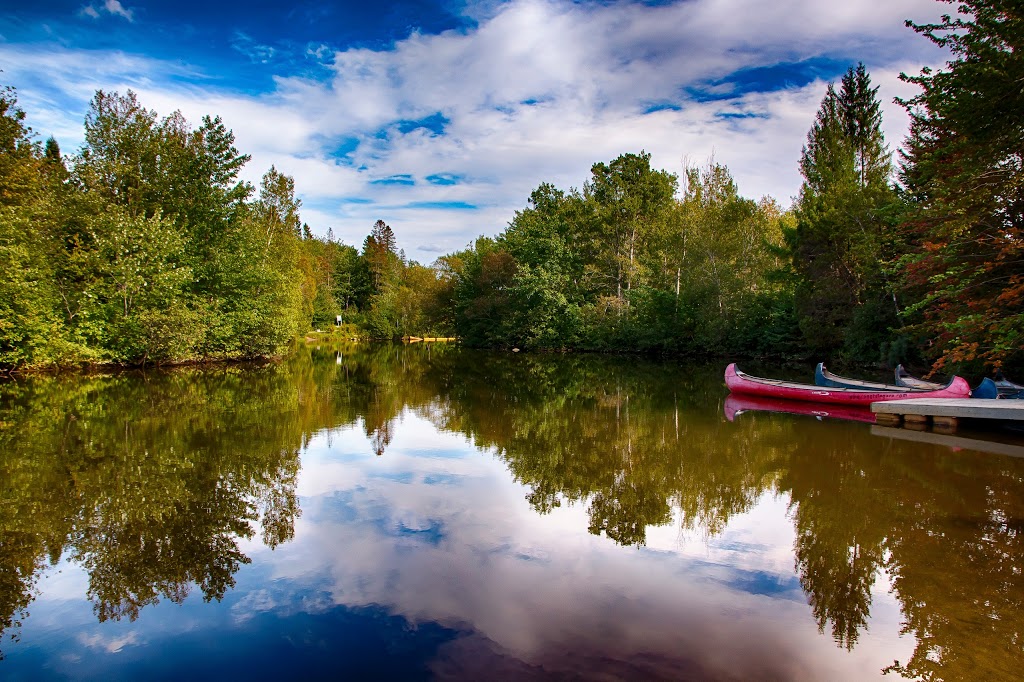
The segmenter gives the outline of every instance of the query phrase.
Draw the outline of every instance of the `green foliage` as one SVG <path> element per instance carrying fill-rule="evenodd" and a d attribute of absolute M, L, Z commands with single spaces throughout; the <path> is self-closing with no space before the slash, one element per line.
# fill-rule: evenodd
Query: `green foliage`
<path fill-rule="evenodd" d="M 183 240 L 158 213 L 151 218 L 133 217 L 115 208 L 109 213 L 95 218 L 93 232 L 99 284 L 94 290 L 111 333 L 101 340 L 113 359 L 121 361 L 150 360 L 161 361 L 191 356 L 192 347 L 178 348 L 181 342 L 168 344 L 165 332 L 157 334 L 166 340 L 151 344 L 144 321 L 160 320 L 165 311 L 171 316 L 161 327 L 187 321 L 188 316 L 180 306 L 180 300 L 192 275 L 190 269 L 181 263 L 184 252 Z M 165 354 L 172 347 L 178 350 L 181 355 Z"/>
<path fill-rule="evenodd" d="M 557 348 L 577 346 L 582 332 L 579 307 L 583 299 L 586 278 L 581 243 L 589 217 L 581 197 L 575 193 L 566 194 L 544 183 L 531 194 L 529 207 L 515 215 L 508 228 L 499 238 L 498 243 L 517 265 L 514 275 L 507 286 L 507 296 L 514 316 L 508 323 L 509 344 L 532 348 Z"/>
<path fill-rule="evenodd" d="M 162 169 L 161 140 L 156 111 L 144 109 L 132 90 L 123 96 L 118 93 L 109 94 L 97 90 L 85 119 L 85 145 L 75 165 L 76 180 L 88 191 L 94 192 L 107 203 L 123 207 L 132 216 L 150 216 L 158 210 L 157 178 Z"/>
<path fill-rule="evenodd" d="M 804 181 L 796 209 L 797 226 L 787 234 L 796 280 L 796 305 L 805 344 L 813 352 L 826 355 L 843 350 L 859 361 L 878 361 L 877 339 L 886 339 L 895 321 L 891 315 L 876 316 L 859 312 L 867 305 L 872 313 L 883 309 L 877 303 L 892 293 L 880 263 L 894 255 L 884 247 L 891 227 L 888 217 L 896 200 L 889 183 L 891 159 L 881 132 L 881 115 L 877 94 L 863 65 L 850 69 L 843 78 L 838 92 L 830 84 L 800 159 Z"/>
<path fill-rule="evenodd" d="M 513 311 L 508 291 L 518 268 L 512 256 L 492 239 L 481 236 L 471 249 L 446 257 L 454 283 L 453 306 L 455 310 L 455 329 L 461 339 L 470 346 L 510 347 L 514 344 L 509 336 L 514 331 L 509 321 Z"/>
<path fill-rule="evenodd" d="M 681 198 L 674 198 L 676 176 L 649 168 L 649 154 L 624 155 L 609 164 L 594 164 L 592 180 L 582 192 L 564 192 L 544 183 L 531 194 L 528 207 L 517 214 L 497 240 L 480 239 L 474 249 L 449 256 L 444 265 L 453 271 L 455 322 L 461 340 L 471 345 L 549 349 L 579 349 L 701 353 L 790 351 L 792 317 L 780 313 L 788 301 L 781 286 L 769 276 L 781 266 L 782 227 L 789 218 L 771 201 L 756 202 L 740 197 L 728 169 L 718 164 L 686 169 L 687 186 Z M 773 326 L 769 335 L 761 329 L 768 320 Z M 764 342 L 776 338 L 778 346 Z"/>
<path fill-rule="evenodd" d="M 55 313 L 56 295 L 52 285 L 52 274 L 45 260 L 40 257 L 41 251 L 33 241 L 33 230 L 31 219 L 20 210 L 10 207 L 0 207 L 0 272 L 5 273 L 0 278 L 0 366 L 13 366 L 43 362 L 51 358 L 58 331 L 58 321 Z"/>
<path fill-rule="evenodd" d="M 39 162 L 39 150 L 31 129 L 24 124 L 25 112 L 18 106 L 16 92 L 8 86 L 0 90 L 0 206 L 22 205 L 31 200 L 39 188 L 38 166 Z"/>
<path fill-rule="evenodd" d="M 907 294 L 914 299 L 915 331 L 934 340 L 929 352 L 936 368 L 974 361 L 995 367 L 1007 364 L 1024 368 L 1024 273 L 1021 268 L 1024 239 L 1024 92 L 1019 85 L 1024 79 L 1024 16 L 1017 2 L 968 0 L 958 4 L 958 14 L 944 16 L 936 23 L 907 25 L 953 54 L 945 68 L 902 78 L 922 89 L 917 96 L 904 102 L 913 119 L 902 166 L 902 181 L 912 201 L 902 225 L 910 247 L 900 266 Z"/>
<path fill-rule="evenodd" d="M 926 346 L 943 363 L 1024 363 L 1024 276 L 1020 272 L 1022 184 L 1020 100 L 1022 19 L 1014 5 L 968 1 L 957 16 L 913 27 L 956 57 L 945 70 L 905 78 L 923 91 L 907 103 L 913 117 L 899 195 L 890 184 L 891 158 L 881 132 L 881 106 L 864 65 L 851 68 L 823 99 L 799 162 L 804 181 L 793 211 L 742 197 L 726 166 L 685 167 L 682 193 L 676 175 L 652 168 L 644 151 L 594 165 L 582 190 L 539 186 L 501 234 L 425 266 L 407 260 L 390 225 L 376 220 L 360 249 L 316 236 L 302 223 L 294 179 L 271 167 L 257 193 L 238 177 L 249 157 L 239 152 L 220 118 L 206 116 L 196 129 L 177 111 L 161 119 L 133 94 L 96 92 L 85 121 L 85 146 L 66 161 L 54 139 L 38 145 L 11 88 L 0 93 L 0 356 L 1 368 L 96 362 L 145 363 L 279 355 L 297 334 L 334 325 L 339 315 L 374 338 L 455 334 L 473 346 L 764 355 L 840 355 L 845 361 L 886 362 L 919 358 Z"/>
<path fill-rule="evenodd" d="M 55 286 L 53 263 L 49 257 L 45 235 L 45 218 L 41 210 L 46 188 L 44 171 L 48 166 L 33 138 L 33 132 L 24 124 L 25 114 L 18 106 L 13 88 L 4 88 L 0 93 L 0 368 L 17 366 L 46 364 L 79 356 L 74 344 L 69 342 L 60 324 L 59 292 Z"/>
<path fill-rule="evenodd" d="M 596 232 L 590 236 L 597 266 L 595 271 L 599 287 L 603 282 L 606 293 L 623 300 L 624 293 L 640 282 L 643 273 L 639 265 L 639 256 L 654 236 L 666 211 L 670 208 L 677 185 L 677 177 L 664 171 L 655 171 L 650 166 L 650 154 L 643 152 L 639 154 L 623 154 L 609 164 L 597 163 L 591 169 L 591 180 L 585 188 L 586 196 L 591 200 L 596 220 Z"/>
<path fill-rule="evenodd" d="M 680 205 L 675 231 L 671 236 L 680 256 L 676 258 L 679 297 L 690 310 L 690 332 L 697 347 L 706 352 L 727 348 L 748 352 L 761 350 L 751 343 L 756 339 L 758 326 L 752 316 L 760 301 L 773 299 L 778 288 L 769 275 L 782 265 L 775 251 L 781 245 L 784 214 L 773 202 L 766 200 L 759 203 L 741 197 L 728 169 L 712 161 L 705 169 L 687 168 L 687 188 Z"/>
<path fill-rule="evenodd" d="M 259 197 L 250 203 L 251 187 L 236 178 L 248 158 L 235 149 L 233 135 L 218 118 L 205 117 L 196 130 L 177 112 L 162 120 L 141 105 L 135 94 L 97 92 L 85 121 L 85 144 L 68 169 L 54 139 L 41 152 L 23 123 L 24 116 L 9 88 L 0 99 L 0 195 L 6 207 L 0 219 L 0 288 L 5 294 L 0 317 L 0 366 L 7 368 L 102 362 L 145 364 L 223 357 L 277 356 L 297 334 L 310 328 L 316 301 L 314 261 L 302 248 L 294 180 L 273 168 L 264 176 Z M 320 300 L 321 315 L 338 303 Z"/>
<path fill-rule="evenodd" d="M 96 377 L 43 377 L 2 386 L 0 399 L 0 539 L 0 633 L 16 626 L 35 596 L 34 583 L 40 571 L 67 555 L 89 572 L 88 595 L 98 620 L 136 619 L 144 607 L 165 599 L 179 604 L 192 592 L 198 591 L 206 601 L 223 598 L 240 566 L 249 562 L 238 541 L 259 534 L 271 548 L 291 538 L 299 511 L 295 489 L 303 431 L 294 426 L 302 419 L 309 422 L 314 393 L 297 392 L 280 367 L 258 369 Z"/>

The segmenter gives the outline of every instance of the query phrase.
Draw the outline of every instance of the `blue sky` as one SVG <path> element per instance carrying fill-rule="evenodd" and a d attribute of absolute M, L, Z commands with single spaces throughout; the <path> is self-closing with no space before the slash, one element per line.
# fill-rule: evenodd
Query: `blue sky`
<path fill-rule="evenodd" d="M 906 116 L 891 98 L 914 93 L 896 77 L 942 61 L 942 54 L 903 25 L 903 19 L 931 20 L 950 7 L 934 0 L 847 0 L 841 4 L 812 0 L 673 0 L 576 2 L 561 0 L 242 3 L 234 2 L 44 1 L 0 9 L 0 83 L 14 85 L 32 126 L 42 136 L 54 135 L 69 154 L 82 143 L 82 121 L 94 90 L 136 90 L 143 104 L 164 116 L 178 109 L 194 124 L 205 114 L 221 115 L 236 135 L 238 148 L 254 157 L 244 173 L 254 183 L 271 164 L 295 178 L 304 218 L 319 235 L 331 227 L 336 236 L 358 247 L 376 219 L 388 221 L 409 257 L 424 262 L 465 246 L 479 234 L 497 235 L 540 182 L 579 187 L 588 179 L 590 165 L 628 152 L 649 151 L 656 166 L 679 174 L 685 162 L 704 164 L 711 156 L 730 167 L 745 196 L 771 195 L 785 207 L 799 189 L 798 155 L 827 84 L 862 60 L 881 89 L 888 142 L 897 147 L 906 129 Z"/>

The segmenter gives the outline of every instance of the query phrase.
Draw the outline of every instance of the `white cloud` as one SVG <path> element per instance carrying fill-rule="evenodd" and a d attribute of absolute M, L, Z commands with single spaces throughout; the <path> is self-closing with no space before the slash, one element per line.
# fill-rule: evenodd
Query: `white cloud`
<path fill-rule="evenodd" d="M 133 10 L 127 8 L 118 0 L 107 0 L 101 5 L 96 5 L 90 4 L 81 8 L 80 14 L 95 19 L 99 19 L 102 12 L 112 15 L 121 17 L 125 19 L 129 22 L 133 22 L 134 18 L 134 14 Z"/>
<path fill-rule="evenodd" d="M 246 56 L 254 63 L 263 64 L 267 64 L 271 62 L 279 51 L 270 45 L 256 43 L 251 37 L 244 33 L 239 31 L 235 35 L 232 45 L 233 49 Z"/>
<path fill-rule="evenodd" d="M 273 92 L 246 96 L 216 88 L 204 77 L 166 79 L 167 63 L 108 53 L 59 51 L 47 59 L 60 62 L 65 77 L 57 83 L 80 108 L 43 111 L 43 134 L 78 127 L 92 89 L 132 86 L 145 104 L 165 114 L 179 107 L 192 122 L 207 113 L 220 114 L 236 134 L 239 149 L 254 156 L 246 177 L 255 181 L 271 164 L 294 177 L 306 209 L 302 215 L 318 234 L 329 228 L 347 242 L 358 246 L 376 218 L 389 222 L 407 252 L 460 249 L 478 235 L 499 233 L 540 182 L 579 187 L 587 180 L 591 164 L 645 148 L 656 166 L 679 173 L 684 158 L 700 164 L 711 155 L 731 168 L 741 192 L 749 196 L 772 195 L 785 205 L 799 188 L 797 158 L 826 84 L 821 81 L 761 92 L 756 87 L 729 100 L 703 101 L 687 93 L 734 90 L 724 79 L 739 70 L 826 59 L 864 60 L 881 90 L 889 143 L 898 146 L 906 128 L 906 116 L 890 99 L 908 91 L 895 75 L 941 60 L 941 53 L 903 26 L 904 18 L 929 19 L 936 13 L 934 0 L 851 1 L 838 6 L 814 0 L 698 0 L 654 7 L 638 4 L 578 4 L 560 0 L 515 0 L 504 5 L 478 4 L 467 11 L 479 18 L 478 28 L 431 35 L 414 34 L 386 49 L 351 48 L 326 55 L 323 44 L 304 48 L 331 71 L 326 81 L 279 73 Z M 448 121 L 443 134 L 397 126 L 396 122 L 422 119 L 439 113 Z M 271 59 L 265 48 L 240 36 L 235 45 L 260 63 Z M 371 184 L 373 179 L 405 174 L 416 182 L 412 187 Z M 437 173 L 459 178 L 455 184 L 437 186 L 424 179 Z M 443 203 L 476 206 L 478 210 L 443 210 Z M 23 62 L 13 73 L 46 68 Z M 645 114 L 659 102 L 673 107 Z M 749 119 L 721 115 L 738 113 L 757 114 Z M 0 58 L 14 48 L 0 45 Z M 348 144 L 345 159 L 335 153 Z"/>
<path fill-rule="evenodd" d="M 124 7 L 119 0 L 106 0 L 104 4 L 104 8 L 109 14 L 120 16 L 126 19 L 130 22 L 133 21 L 133 11 Z"/>
<path fill-rule="evenodd" d="M 311 43 L 307 46 L 306 55 L 319 61 L 324 61 L 327 57 L 332 55 L 332 50 L 326 44 L 320 43 L 315 45 Z"/>

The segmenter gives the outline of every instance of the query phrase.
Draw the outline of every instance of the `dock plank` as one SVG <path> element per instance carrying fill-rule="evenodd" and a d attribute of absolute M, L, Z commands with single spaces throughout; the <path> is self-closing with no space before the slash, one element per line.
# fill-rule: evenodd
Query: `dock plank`
<path fill-rule="evenodd" d="M 870 404 L 871 412 L 885 414 L 914 415 L 1003 420 L 1024 421 L 1024 400 L 937 399 L 920 398 L 913 399 L 877 402 Z"/>

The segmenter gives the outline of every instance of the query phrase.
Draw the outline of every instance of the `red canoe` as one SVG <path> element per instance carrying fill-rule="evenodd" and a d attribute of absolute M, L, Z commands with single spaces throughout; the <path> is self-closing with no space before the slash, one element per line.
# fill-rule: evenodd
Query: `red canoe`
<path fill-rule="evenodd" d="M 883 391 L 841 388 L 830 388 L 792 382 L 755 377 L 741 372 L 733 362 L 725 369 L 725 383 L 732 393 L 823 403 L 857 405 L 868 405 L 873 402 L 922 398 L 969 398 L 971 393 L 970 388 L 966 380 L 960 377 L 954 377 L 950 384 L 939 390 L 927 391 L 908 389 L 901 391 Z"/>

